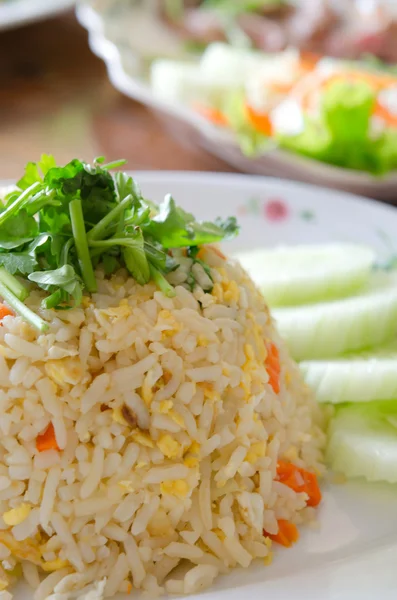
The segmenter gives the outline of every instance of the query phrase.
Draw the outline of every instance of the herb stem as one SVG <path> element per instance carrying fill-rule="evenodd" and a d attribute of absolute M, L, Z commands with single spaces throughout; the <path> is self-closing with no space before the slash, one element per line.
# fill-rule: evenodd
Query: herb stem
<path fill-rule="evenodd" d="M 41 182 L 36 182 L 22 192 L 15 200 L 0 213 L 0 225 L 4 225 L 4 222 L 20 210 L 27 201 L 41 185 Z"/>
<path fill-rule="evenodd" d="M 33 327 L 42 333 L 48 330 L 49 325 L 30 309 L 17 298 L 9 288 L 0 281 L 0 294 L 3 298 L 10 306 L 17 313 Z"/>
<path fill-rule="evenodd" d="M 17 278 L 8 272 L 2 267 L 0 267 L 0 280 L 18 299 L 22 302 L 27 298 L 29 294 L 27 290 L 23 284 L 19 282 Z"/>
<path fill-rule="evenodd" d="M 132 204 L 133 200 L 133 196 L 129 194 L 114 208 L 104 217 L 88 232 L 87 237 L 88 241 L 101 239 L 101 236 L 105 234 L 106 230 L 118 216 L 122 213 Z"/>
<path fill-rule="evenodd" d="M 126 164 L 126 159 L 118 159 L 120 160 L 113 161 L 105 164 L 101 163 L 101 168 L 109 170 L 116 168 L 117 168 Z"/>
<path fill-rule="evenodd" d="M 87 236 L 85 228 L 81 199 L 78 198 L 71 201 L 69 205 L 70 215 L 73 235 L 81 272 L 87 291 L 93 293 L 97 291 L 97 284 L 92 264 L 87 241 Z"/>
<path fill-rule="evenodd" d="M 118 238 L 112 238 L 104 240 L 89 240 L 88 245 L 93 248 L 103 248 L 112 247 L 117 245 L 122 246 L 135 248 L 138 244 L 134 239 L 125 237 Z"/>
<path fill-rule="evenodd" d="M 151 264 L 149 264 L 151 277 L 156 285 L 159 289 L 159 290 L 163 292 L 165 296 L 170 297 L 174 297 L 176 294 L 175 290 L 162 274 L 161 275 L 160 271 Z"/>

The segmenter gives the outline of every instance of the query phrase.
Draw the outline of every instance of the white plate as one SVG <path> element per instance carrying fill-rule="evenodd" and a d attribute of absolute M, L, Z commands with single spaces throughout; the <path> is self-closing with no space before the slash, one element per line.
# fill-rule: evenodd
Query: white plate
<path fill-rule="evenodd" d="M 0 30 L 11 29 L 33 22 L 54 16 L 67 10 L 74 6 L 76 0 L 0 0 Z"/>
<path fill-rule="evenodd" d="M 242 600 L 248 597 L 252 600 L 354 600 L 395 599 L 397 587 L 397 486 L 367 484 L 359 480 L 348 484 L 323 487 L 324 499 L 318 514 L 319 526 L 317 530 L 302 528 L 302 540 L 291 550 L 278 549 L 272 566 L 266 567 L 259 563 L 247 571 L 237 570 L 219 580 L 214 587 L 200 596 L 210 600 Z M 160 202 L 166 193 L 171 192 L 178 203 L 201 218 L 213 219 L 218 216 L 237 215 L 241 226 L 241 235 L 232 243 L 223 245 L 225 250 L 233 251 L 263 245 L 349 241 L 365 243 L 375 248 L 382 260 L 392 259 L 396 251 L 397 210 L 365 199 L 310 186 L 251 176 L 144 172 L 136 175 L 146 197 Z M 15 600 L 31 600 L 33 594 L 20 587 Z"/>
<path fill-rule="evenodd" d="M 166 55 L 176 59 L 185 53 L 182 45 L 162 24 L 155 20 L 151 12 L 152 0 L 80 0 L 77 4 L 76 15 L 81 24 L 88 30 L 90 47 L 106 63 L 110 80 L 115 87 L 125 95 L 146 105 L 156 111 L 173 134 L 200 146 L 244 172 L 281 177 L 317 184 L 387 200 L 397 201 L 397 172 L 378 178 L 366 173 L 336 167 L 282 150 L 271 150 L 257 158 L 245 158 L 231 134 L 213 125 L 183 105 L 168 104 L 157 98 L 152 92 L 145 73 L 145 61 L 155 56 Z"/>

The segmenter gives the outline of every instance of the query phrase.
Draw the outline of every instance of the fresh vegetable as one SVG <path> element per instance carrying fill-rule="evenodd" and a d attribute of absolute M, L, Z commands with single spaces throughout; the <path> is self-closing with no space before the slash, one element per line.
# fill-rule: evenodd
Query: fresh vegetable
<path fill-rule="evenodd" d="M 299 532 L 295 524 L 289 522 L 285 520 L 280 519 L 278 522 L 278 534 L 270 534 L 265 531 L 263 532 L 265 536 L 270 538 L 273 541 L 285 547 L 291 547 L 294 543 L 298 541 L 299 537 Z"/>
<path fill-rule="evenodd" d="M 321 303 L 290 308 L 279 308 L 272 311 L 281 334 L 285 339 L 295 360 L 304 360 L 335 357 L 350 351 L 365 349 L 371 346 L 383 344 L 394 337 L 396 328 L 397 316 L 397 275 L 393 273 L 385 273 L 379 272 L 372 275 L 369 283 L 362 292 L 347 298 Z"/>
<path fill-rule="evenodd" d="M 375 254 L 370 248 L 348 244 L 326 244 L 322 245 L 282 247 L 271 250 L 265 249 L 258 249 L 237 254 L 237 258 L 249 273 L 260 288 L 269 304 L 273 306 L 293 305 L 345 296 L 357 290 L 368 280 L 371 269 L 375 261 Z"/>
<path fill-rule="evenodd" d="M 2 304 L 0 304 L 0 322 L 7 316 L 12 316 L 13 314 L 13 313 L 6 305 Z"/>
<path fill-rule="evenodd" d="M 393 72 L 386 73 L 365 64 L 318 57 L 302 52 L 288 50 L 271 55 L 244 47 L 217 42 L 208 46 L 197 63 L 158 60 L 152 65 L 151 82 L 154 93 L 168 102 L 183 103 L 215 125 L 227 126 L 235 136 L 244 154 L 251 156 L 260 154 L 269 148 L 268 138 L 273 139 L 273 145 L 332 165 L 381 175 L 397 168 L 397 78 Z M 240 3 L 219 1 L 214 2 L 213 9 L 224 16 L 233 34 L 237 33 L 235 16 L 240 12 Z M 244 13 L 247 9 L 247 3 L 242 1 Z"/>
<path fill-rule="evenodd" d="M 214 125 L 221 126 L 227 126 L 228 122 L 227 118 L 221 110 L 216 108 L 204 105 L 198 103 L 193 105 L 193 107 L 197 113 L 201 115 L 209 121 L 211 121 Z"/>
<path fill-rule="evenodd" d="M 392 483 L 397 483 L 397 403 L 375 403 L 349 406 L 339 408 L 330 426 L 327 453 L 327 460 L 334 471 L 339 472 L 348 477 L 364 477 L 369 481 L 386 481 Z"/>
<path fill-rule="evenodd" d="M 316 507 L 321 501 L 322 497 L 317 478 L 315 474 L 298 467 L 291 463 L 279 460 L 277 466 L 277 475 L 279 481 L 293 490 L 298 493 L 306 493 L 308 497 L 307 506 Z"/>
<path fill-rule="evenodd" d="M 46 331 L 48 324 L 23 303 L 28 294 L 27 279 L 48 293 L 43 302 L 43 309 L 66 309 L 80 304 L 83 292 L 94 293 L 97 288 L 95 268 L 101 262 L 107 275 L 124 265 L 139 284 L 143 285 L 153 280 L 164 293 L 171 297 L 175 292 L 164 276 L 179 266 L 171 249 L 190 248 L 234 237 L 238 230 L 236 220 L 231 218 L 214 222 L 197 222 L 194 217 L 177 206 L 170 194 L 159 207 L 144 199 L 136 182 L 126 173 L 118 172 L 113 178 L 109 170 L 123 165 L 125 160 L 106 164 L 102 157 L 95 160 L 93 166 L 75 159 L 63 167 L 57 166 L 52 156 L 43 155 L 38 163 L 28 163 L 24 175 L 17 184 L 17 189 L 8 194 L 0 217 L 0 295 L 11 309 L 20 315 L 39 331 Z"/>
<path fill-rule="evenodd" d="M 348 402 L 363 403 L 375 400 L 387 400 L 394 401 L 397 397 L 397 343 L 393 343 L 380 348 L 331 360 L 316 360 L 301 362 L 300 367 L 307 383 L 314 391 L 319 402 L 338 404 Z"/>
<path fill-rule="evenodd" d="M 264 151 L 269 148 L 269 137 L 256 128 L 248 113 L 246 101 L 243 93 L 239 91 L 229 94 L 222 106 L 222 111 L 228 123 L 233 130 L 244 153 L 248 156 L 253 156 L 259 152 Z"/>
<path fill-rule="evenodd" d="M 51 450 L 59 450 L 56 440 L 54 427 L 52 423 L 50 423 L 45 431 L 36 438 L 36 448 L 38 452 L 41 452 Z"/>
<path fill-rule="evenodd" d="M 267 355 L 265 363 L 266 370 L 269 376 L 269 383 L 275 393 L 278 394 L 280 391 L 280 374 L 281 368 L 278 350 L 274 343 L 269 343 L 267 346 Z"/>

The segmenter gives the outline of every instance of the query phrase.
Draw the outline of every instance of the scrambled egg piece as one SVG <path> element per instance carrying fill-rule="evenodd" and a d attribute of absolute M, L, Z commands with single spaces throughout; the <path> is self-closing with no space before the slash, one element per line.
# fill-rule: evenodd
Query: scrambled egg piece
<path fill-rule="evenodd" d="M 44 366 L 48 377 L 54 382 L 59 385 L 66 383 L 77 385 L 81 380 L 83 376 L 83 370 L 78 358 L 65 358 L 63 359 L 47 361 Z"/>
<path fill-rule="evenodd" d="M 6 525 L 10 527 L 15 526 L 23 522 L 29 515 L 31 511 L 31 507 L 28 503 L 23 503 L 17 507 L 3 514 L 3 519 Z"/>
<path fill-rule="evenodd" d="M 68 566 L 69 565 L 68 561 L 59 558 L 51 561 L 46 561 L 41 564 L 41 568 L 46 572 L 53 572 L 64 568 Z"/>
<path fill-rule="evenodd" d="M 19 543 L 15 540 L 11 534 L 5 531 L 0 531 L 0 542 L 6 546 L 13 555 L 17 558 L 21 560 L 27 560 L 37 565 L 41 565 L 42 560 L 41 557 L 41 553 L 36 543 L 30 538 L 28 538 Z"/>
<path fill-rule="evenodd" d="M 178 413 L 172 410 L 168 413 L 172 420 L 181 427 L 184 427 L 185 424 L 183 419 L 181 415 Z"/>
<path fill-rule="evenodd" d="M 154 448 L 154 444 L 149 435 L 145 433 L 139 431 L 135 433 L 132 436 L 134 440 L 135 441 L 143 446 L 150 448 Z"/>
<path fill-rule="evenodd" d="M 162 453 L 168 458 L 175 458 L 181 455 L 181 451 L 182 447 L 176 440 L 174 440 L 170 434 L 165 434 L 158 440 L 157 444 Z"/>
<path fill-rule="evenodd" d="M 266 440 L 261 442 L 257 442 L 251 445 L 251 446 L 246 456 L 245 460 L 251 464 L 253 464 L 260 458 L 265 456 L 266 454 L 267 444 Z"/>
<path fill-rule="evenodd" d="M 114 320 L 118 320 L 129 317 L 131 313 L 131 309 L 126 299 L 122 299 L 118 307 L 113 307 L 101 310 L 100 313 L 106 317 L 110 317 Z"/>
<path fill-rule="evenodd" d="M 197 339 L 197 344 L 198 346 L 207 347 L 208 345 L 208 339 L 203 335 L 199 335 Z"/>
<path fill-rule="evenodd" d="M 161 483 L 160 486 L 161 493 L 173 495 L 181 498 L 185 498 L 188 494 L 190 490 L 189 486 L 185 480 L 180 479 L 178 480 L 167 480 Z"/>
<path fill-rule="evenodd" d="M 223 287 L 224 291 L 224 300 L 227 302 L 235 301 L 236 303 L 239 301 L 240 295 L 240 290 L 237 284 L 234 280 L 226 282 L 222 282 Z"/>
<path fill-rule="evenodd" d="M 184 462 L 185 466 L 189 468 L 193 468 L 197 467 L 199 463 L 199 459 L 200 445 L 197 441 L 193 441 L 191 445 L 188 449 L 186 455 L 185 453 Z"/>
<path fill-rule="evenodd" d="M 182 330 L 182 324 L 178 323 L 177 321 L 170 311 L 164 309 L 159 312 L 158 319 L 158 323 L 163 320 L 163 324 L 168 327 L 162 331 L 162 339 L 169 337 L 171 337 Z"/>
<path fill-rule="evenodd" d="M 219 393 L 214 390 L 212 385 L 210 384 L 204 384 L 202 387 L 204 393 L 204 397 L 211 400 L 215 402 L 216 401 L 220 400 L 220 396 Z"/>
<path fill-rule="evenodd" d="M 199 463 L 199 459 L 197 457 L 191 456 L 186 456 L 184 460 L 184 465 L 189 468 L 193 468 L 197 467 Z"/>
<path fill-rule="evenodd" d="M 224 296 L 222 287 L 219 283 L 215 283 L 214 285 L 211 293 L 219 303 L 223 303 L 224 299 Z"/>
<path fill-rule="evenodd" d="M 126 425 L 128 424 L 124 417 L 123 416 L 121 411 L 121 407 L 116 407 L 118 408 L 114 408 L 112 412 L 112 420 L 119 424 L 127 426 Z"/>
<path fill-rule="evenodd" d="M 173 405 L 173 401 L 171 400 L 165 400 L 159 403 L 159 412 L 163 414 L 166 414 L 172 409 Z"/>

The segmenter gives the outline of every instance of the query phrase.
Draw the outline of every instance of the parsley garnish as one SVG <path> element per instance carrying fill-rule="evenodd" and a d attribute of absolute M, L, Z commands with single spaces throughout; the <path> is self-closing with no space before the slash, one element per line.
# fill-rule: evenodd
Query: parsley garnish
<path fill-rule="evenodd" d="M 172 249 L 183 248 L 196 252 L 198 246 L 232 238 L 238 233 L 238 226 L 234 218 L 212 222 L 197 222 L 193 215 L 178 207 L 170 194 L 159 207 L 144 198 L 138 185 L 127 173 L 117 172 L 113 177 L 109 170 L 124 165 L 123 160 L 105 164 L 104 157 L 97 158 L 92 165 L 75 159 L 63 167 L 57 166 L 53 156 L 42 155 L 40 161 L 27 163 L 24 175 L 17 183 L 17 189 L 8 195 L 0 212 L 0 295 L 14 310 L 39 331 L 45 331 L 49 326 L 23 303 L 29 292 L 23 282 L 27 279 L 47 292 L 42 304 L 43 308 L 66 309 L 80 305 L 84 289 L 87 293 L 96 293 L 95 267 L 100 263 L 108 276 L 123 266 L 141 286 L 152 280 L 165 295 L 172 296 L 176 293 L 165 276 L 179 266 Z"/>

